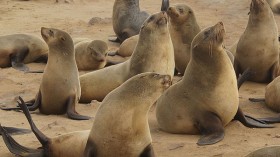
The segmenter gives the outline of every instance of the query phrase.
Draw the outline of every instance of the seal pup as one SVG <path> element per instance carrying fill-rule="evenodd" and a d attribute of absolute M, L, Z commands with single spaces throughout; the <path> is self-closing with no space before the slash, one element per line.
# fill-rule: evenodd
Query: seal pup
<path fill-rule="evenodd" d="M 78 42 L 75 45 L 74 43 L 75 53 L 75 58 L 78 69 L 79 70 L 95 70 L 99 69 L 104 68 L 107 62 L 106 60 L 108 48 L 107 44 L 103 41 L 99 40 L 95 40 L 85 39 L 85 40 Z"/>
<path fill-rule="evenodd" d="M 171 39 L 167 25 L 167 16 L 165 12 L 160 12 L 150 16 L 144 23 L 142 27 L 139 35 L 139 39 L 136 47 L 130 59 L 122 63 L 98 70 L 85 74 L 80 76 L 81 90 L 81 97 L 80 102 L 85 103 L 95 100 L 102 101 L 105 96 L 111 91 L 120 85 L 128 79 L 133 76 L 140 73 L 149 72 L 156 72 L 173 76 L 174 72 L 175 65 L 174 60 L 174 52 L 172 43 Z M 105 76 L 111 76 L 109 77 L 103 77 Z"/>
<path fill-rule="evenodd" d="M 78 157 L 92 155 L 93 152 L 96 157 L 105 156 L 110 157 L 121 156 L 126 157 L 146 156 L 153 156 L 153 149 L 151 145 L 151 136 L 150 134 L 147 115 L 150 107 L 171 83 L 171 77 L 168 75 L 160 75 L 156 73 L 143 73 L 135 76 L 128 80 L 123 84 L 108 94 L 100 106 L 95 117 L 93 126 L 91 131 L 88 130 L 75 132 L 51 138 L 46 137 L 36 126 L 33 122 L 26 106 L 21 98 L 19 104 L 28 120 L 32 130 L 43 147 L 38 148 L 37 150 L 24 147 L 17 143 L 9 134 L 5 132 L 5 129 L 0 129 L 3 134 L 3 138 L 9 150 L 16 155 L 37 155 L 37 157 Z M 104 123 L 104 120 L 109 120 L 108 122 Z M 110 139 L 110 142 L 103 142 Z M 122 98 L 126 96 L 126 100 Z M 115 119 L 112 121 L 112 117 Z"/>
<path fill-rule="evenodd" d="M 194 37 L 200 32 L 200 28 L 196 21 L 196 18 L 193 10 L 188 6 L 184 4 L 178 4 L 168 8 L 167 13 L 169 17 L 169 29 L 174 48 L 175 60 L 175 64 L 176 70 L 182 74 L 184 74 L 187 65 L 190 59 L 191 43 Z"/>
<path fill-rule="evenodd" d="M 35 36 L 27 34 L 14 34 L 10 35 L 0 36 L 0 67 L 2 68 L 11 67 L 11 66 L 16 69 L 22 71 L 28 71 L 29 69 L 25 64 L 33 62 L 47 62 L 47 57 L 48 47 L 46 43 L 39 38 Z"/>
<path fill-rule="evenodd" d="M 271 8 L 274 13 L 280 14 L 280 1 L 278 0 L 267 0 L 267 1 Z"/>
<path fill-rule="evenodd" d="M 126 39 L 132 36 L 139 34 L 140 29 L 145 20 L 149 17 L 148 13 L 144 11 L 141 11 L 139 5 L 139 0 L 115 0 L 113 8 L 113 12 L 112 19 L 114 32 L 116 33 L 117 38 L 109 38 L 110 41 L 117 42 L 121 42 L 121 43 Z M 161 12 L 162 11 L 166 11 L 166 10 L 169 6 L 169 0 L 162 0 Z"/>
<path fill-rule="evenodd" d="M 246 157 L 276 157 L 280 156 L 280 146 L 278 145 L 274 146 L 272 146 L 261 148 L 252 152 L 245 156 Z"/>
<path fill-rule="evenodd" d="M 70 35 L 64 31 L 52 28 L 47 28 L 41 27 L 41 34 L 43 38 L 49 47 L 49 58 L 46 66 L 44 72 L 40 86 L 38 94 L 34 100 L 29 101 L 29 109 L 33 111 L 39 108 L 39 111 L 44 114 L 62 114 L 67 113 L 68 117 L 72 119 L 81 120 L 86 120 L 90 118 L 90 117 L 79 115 L 75 110 L 75 106 L 78 102 L 81 94 L 81 91 L 77 66 L 75 61 L 74 46 L 73 41 Z M 8 110 L 15 108 L 3 108 L 1 109 Z"/>
<path fill-rule="evenodd" d="M 271 127 L 270 125 L 266 125 L 251 117 L 245 117 L 238 106 L 239 102 L 237 81 L 235 75 L 233 67 L 227 54 L 223 48 L 223 42 L 225 34 L 225 30 L 222 22 L 220 22 L 215 25 L 202 31 L 195 36 L 191 45 L 191 57 L 182 80 L 175 84 L 165 91 L 163 95 L 158 99 L 157 104 L 156 115 L 158 123 L 161 129 L 169 133 L 202 134 L 202 136 L 197 143 L 199 145 L 207 145 L 216 143 L 223 139 L 224 135 L 224 126 L 228 124 L 233 118 L 240 120 L 244 125 L 252 127 Z"/>
<path fill-rule="evenodd" d="M 236 72 L 237 78 L 245 69 L 249 68 L 255 73 L 249 79 L 250 81 L 257 82 L 270 82 L 279 75 L 279 51 L 278 34 L 278 30 L 277 25 L 275 21 L 274 16 L 266 0 L 252 0 L 250 10 L 249 20 L 245 31 L 238 42 L 234 62 L 234 68 Z"/>

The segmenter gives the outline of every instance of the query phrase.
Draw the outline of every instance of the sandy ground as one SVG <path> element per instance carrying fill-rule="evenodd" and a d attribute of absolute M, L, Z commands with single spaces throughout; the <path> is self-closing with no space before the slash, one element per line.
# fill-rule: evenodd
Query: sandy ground
<path fill-rule="evenodd" d="M 113 0 L 77 0 L 73 2 L 68 0 L 71 3 L 62 3 L 54 4 L 55 0 L 34 0 L 28 1 L 0 0 L 0 35 L 19 33 L 28 33 L 40 36 L 40 29 L 42 26 L 47 27 L 52 27 L 64 30 L 70 33 L 72 37 L 85 37 L 107 41 L 107 37 L 114 34 L 112 27 L 111 20 Z M 157 156 L 164 157 L 207 156 L 213 156 L 217 157 L 224 156 L 243 156 L 256 149 L 264 146 L 280 144 L 280 138 L 279 125 L 272 129 L 252 129 L 244 127 L 242 124 L 236 121 L 231 122 L 225 129 L 226 134 L 224 140 L 216 144 L 209 146 L 199 146 L 195 145 L 200 135 L 176 135 L 163 132 L 159 130 L 155 117 L 155 109 L 152 108 L 149 115 L 149 119 L 154 148 Z M 236 0 L 232 1 L 228 0 L 195 0 L 186 2 L 194 9 L 199 25 L 203 28 L 213 25 L 219 21 L 223 21 L 227 31 L 225 45 L 229 46 L 238 39 L 244 30 L 247 24 L 249 8 L 249 0 Z M 13 100 L 17 96 L 21 96 L 26 100 L 33 98 L 38 90 L 42 74 L 25 74 L 10 68 L 0 69 L 0 104 L 14 104 Z M 32 113 L 34 121 L 40 130 L 50 137 L 74 131 L 89 129 L 91 128 L 93 120 L 85 121 L 75 121 L 67 119 L 65 115 L 41 115 L 36 111 Z M 246 83 L 240 90 L 240 105 L 245 112 L 256 117 L 264 117 L 277 115 L 260 103 L 249 103 L 248 97 L 263 97 L 265 84 L 250 83 Z M 0 111 L 0 123 L 4 126 L 12 126 L 16 127 L 29 128 L 28 124 L 23 114 L 15 111 Z M 26 146 L 35 148 L 41 146 L 33 134 L 14 136 L 18 142 Z M 159 12 L 161 0 L 141 0 L 140 3 L 142 8 L 150 13 Z M 90 104 L 78 104 L 77 111 L 82 114 L 94 116 L 99 103 L 93 102 Z M 7 157 L 13 156 L 8 150 L 2 140 L 0 140 L 0 156 Z M 104 20 L 89 26 L 88 22 L 93 17 L 100 17 Z M 31 69 L 43 69 L 45 65 L 32 63 L 28 65 Z M 117 48 L 118 44 L 108 42 L 110 49 L 113 50 Z M 180 3 L 186 3 L 185 0 L 170 0 L 171 4 Z M 279 22 L 280 16 L 275 15 L 279 26 Z"/>

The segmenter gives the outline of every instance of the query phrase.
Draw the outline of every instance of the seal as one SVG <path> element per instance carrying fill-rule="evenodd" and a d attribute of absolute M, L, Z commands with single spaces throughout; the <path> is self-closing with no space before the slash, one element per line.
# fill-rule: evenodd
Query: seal
<path fill-rule="evenodd" d="M 75 58 L 78 69 L 79 70 L 95 70 L 99 69 L 104 68 L 107 62 L 106 58 L 107 56 L 108 47 L 106 43 L 104 41 L 98 40 L 94 40 L 87 39 L 83 40 L 74 44 L 75 52 Z"/>
<path fill-rule="evenodd" d="M 274 13 L 280 14 L 280 1 L 278 0 L 267 0 L 267 1 L 271 8 Z"/>
<path fill-rule="evenodd" d="M 273 157 L 271 156 L 275 157 L 280 156 L 280 146 L 278 145 L 274 145 L 276 146 L 270 146 L 262 148 L 259 149 L 254 151 L 244 157 L 262 157 L 269 156 Z"/>
<path fill-rule="evenodd" d="M 186 67 L 189 62 L 190 58 L 190 53 L 191 43 L 194 37 L 200 32 L 200 28 L 198 24 L 197 23 L 195 15 L 193 10 L 188 6 L 184 4 L 177 4 L 177 5 L 169 7 L 167 11 L 167 13 L 169 17 L 169 24 L 170 22 L 169 29 L 174 48 L 175 60 L 175 64 L 176 70 L 182 74 L 184 74 Z"/>
<path fill-rule="evenodd" d="M 41 34 L 43 38 L 49 47 L 49 58 L 46 66 L 44 72 L 40 86 L 38 94 L 34 100 L 29 101 L 29 109 L 33 111 L 39 108 L 40 112 L 44 114 L 62 114 L 67 113 L 68 117 L 72 119 L 81 120 L 86 120 L 90 118 L 90 117 L 79 115 L 75 110 L 75 106 L 78 102 L 81 94 L 81 91 L 77 66 L 75 61 L 74 46 L 73 41 L 70 35 L 64 31 L 52 28 L 47 28 L 41 27 Z M 6 110 L 15 109 L 13 108 L 1 108 Z"/>
<path fill-rule="evenodd" d="M 199 145 L 207 145 L 216 143 L 223 139 L 224 135 L 224 127 L 234 118 L 240 120 L 244 125 L 252 127 L 271 127 L 270 125 L 266 125 L 251 117 L 245 117 L 242 111 L 238 106 L 239 102 L 238 93 L 238 89 L 237 82 L 232 64 L 227 54 L 223 48 L 223 42 L 225 34 L 225 30 L 222 22 L 220 22 L 215 25 L 204 30 L 195 36 L 191 45 L 191 57 L 182 80 L 175 84 L 165 91 L 163 95 L 158 99 L 157 104 L 156 116 L 160 128 L 165 131 L 171 133 L 196 134 L 200 133 L 202 136 L 197 143 Z"/>
<path fill-rule="evenodd" d="M 139 39 L 136 47 L 130 59 L 122 63 L 98 70 L 85 74 L 80 76 L 81 90 L 81 97 L 80 102 L 84 103 L 88 103 L 92 100 L 102 101 L 105 96 L 114 89 L 119 86 L 128 79 L 137 74 L 147 72 L 155 72 L 163 74 L 168 74 L 173 76 L 174 72 L 175 65 L 174 60 L 174 52 L 172 43 L 171 39 L 167 25 L 167 16 L 165 12 L 160 12 L 150 16 L 144 23 L 142 27 L 139 35 Z M 109 77 L 103 77 L 105 76 L 111 76 Z"/>
<path fill-rule="evenodd" d="M 124 57 L 130 57 L 132 54 L 136 46 L 139 39 L 139 35 L 136 35 L 132 36 L 123 41 L 120 46 L 118 50 L 114 52 L 109 52 L 108 56 L 113 56 L 118 55 Z"/>
<path fill-rule="evenodd" d="M 148 13 L 144 11 L 141 11 L 139 5 L 139 0 L 115 0 L 113 8 L 113 13 L 112 17 L 113 29 L 117 36 L 117 39 L 108 39 L 111 41 L 118 41 L 122 43 L 124 40 L 132 36 L 139 34 L 140 29 L 145 20 L 149 17 Z M 166 10 L 169 6 L 169 0 L 162 0 L 161 12 L 162 11 L 166 11 Z"/>
<path fill-rule="evenodd" d="M 278 34 L 278 30 L 277 25 L 275 21 L 274 16 L 268 4 L 265 0 L 252 0 L 250 8 L 250 14 L 248 23 L 245 31 L 240 38 L 237 45 L 235 58 L 234 61 L 234 68 L 236 72 L 237 78 L 245 69 L 250 68 L 254 74 L 249 79 L 250 81 L 257 82 L 270 82 L 279 75 L 279 51 Z"/>
<path fill-rule="evenodd" d="M 261 120 L 266 122 L 267 123 L 279 123 L 280 121 L 280 96 L 279 98 L 280 92 L 279 88 L 280 86 L 280 77 L 278 77 L 275 79 L 266 86 L 265 91 L 265 98 L 263 99 L 249 98 L 250 101 L 255 102 L 263 102 L 272 110 L 279 113 L 277 117 L 262 118 Z"/>
<path fill-rule="evenodd" d="M 31 156 L 33 155 L 51 157 L 66 157 L 94 156 L 98 157 L 105 156 L 109 157 L 120 156 L 126 157 L 139 156 L 154 156 L 151 141 L 152 141 L 149 128 L 147 114 L 150 107 L 171 83 L 171 77 L 168 75 L 162 75 L 155 73 L 142 73 L 131 78 L 107 95 L 97 111 L 91 131 L 87 130 L 70 133 L 53 138 L 46 137 L 36 126 L 33 122 L 26 106 L 21 98 L 19 104 L 28 120 L 32 130 L 42 145 L 43 147 L 36 149 L 25 148 L 19 144 L 2 128 L 0 130 L 3 134 L 3 138 L 9 150 L 16 155 L 26 155 Z M 116 116 L 119 118 L 111 119 Z M 104 123 L 105 119 L 109 122 Z M 122 97 L 126 97 L 126 99 L 122 99 Z M 138 85 L 141 85 L 140 89 Z M 109 140 L 111 142 L 105 142 Z M 129 147 L 131 149 L 125 149 Z"/>
<path fill-rule="evenodd" d="M 2 68 L 11 67 L 11 66 L 16 69 L 22 71 L 28 71 L 29 69 L 25 64 L 33 62 L 47 62 L 48 47 L 46 43 L 39 38 L 35 36 L 27 34 L 14 34 L 10 35 L 0 36 L 0 67 Z"/>

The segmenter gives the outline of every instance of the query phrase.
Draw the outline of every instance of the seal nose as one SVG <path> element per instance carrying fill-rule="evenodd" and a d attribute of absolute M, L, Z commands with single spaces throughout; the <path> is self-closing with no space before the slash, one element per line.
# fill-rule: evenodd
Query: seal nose
<path fill-rule="evenodd" d="M 221 26 L 225 26 L 222 24 L 224 23 L 220 21 L 220 22 L 217 23 L 221 25 Z"/>

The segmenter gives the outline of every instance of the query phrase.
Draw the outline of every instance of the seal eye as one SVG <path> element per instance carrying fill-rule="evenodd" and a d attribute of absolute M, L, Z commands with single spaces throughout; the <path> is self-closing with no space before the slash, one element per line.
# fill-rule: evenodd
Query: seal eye
<path fill-rule="evenodd" d="M 151 16 L 148 21 L 148 23 L 154 20 L 156 18 L 153 16 Z"/>
<path fill-rule="evenodd" d="M 210 34 L 210 30 L 209 30 L 205 32 L 204 34 L 207 38 Z"/>

